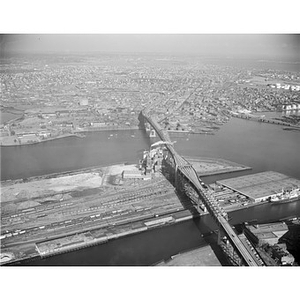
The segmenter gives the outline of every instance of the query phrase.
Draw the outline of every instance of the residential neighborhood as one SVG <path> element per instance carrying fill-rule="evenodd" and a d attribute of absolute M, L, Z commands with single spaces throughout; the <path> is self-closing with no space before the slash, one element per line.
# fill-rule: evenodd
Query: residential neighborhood
<path fill-rule="evenodd" d="M 1 123 L 0 133 L 1 145 L 17 145 L 36 142 L 91 131 L 118 129 L 137 129 L 139 124 L 138 115 L 144 108 L 156 115 L 158 120 L 165 129 L 171 132 L 213 134 L 235 114 L 260 113 L 272 111 L 283 111 L 298 110 L 300 106 L 300 78 L 298 73 L 261 70 L 215 65 L 200 57 L 163 56 L 159 58 L 150 55 L 104 54 L 99 56 L 92 55 L 73 58 L 66 63 L 63 56 L 47 57 L 41 55 L 39 59 L 29 57 L 27 62 L 15 60 L 3 65 L 4 70 L 1 74 L 1 91 L 2 95 L 1 110 L 3 116 L 9 107 L 23 112 L 18 117 Z M 294 125 L 300 125 L 298 119 Z"/>

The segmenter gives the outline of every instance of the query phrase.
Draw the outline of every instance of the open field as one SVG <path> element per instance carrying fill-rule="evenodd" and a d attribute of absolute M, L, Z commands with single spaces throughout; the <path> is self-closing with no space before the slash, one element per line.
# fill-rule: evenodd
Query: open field
<path fill-rule="evenodd" d="M 252 168 L 251 167 L 245 166 L 237 163 L 222 159 L 211 158 L 201 157 L 197 158 L 185 157 L 192 165 L 200 177 L 201 176 L 206 176 L 232 172 L 248 170 Z"/>
<path fill-rule="evenodd" d="M 3 253 L 3 262 L 27 258 L 32 256 L 47 255 L 53 251 L 57 253 L 78 247 L 84 247 L 91 244 L 101 242 L 111 238 L 133 233 L 141 229 L 132 229 L 134 222 L 144 222 L 139 225 L 143 231 L 166 223 L 176 221 L 171 215 L 188 207 L 189 203 L 183 203 L 178 197 L 173 186 L 162 176 L 155 176 L 152 180 L 134 179 L 122 179 L 122 171 L 127 170 L 136 170 L 136 165 L 115 165 L 107 167 L 97 168 L 78 173 L 74 172 L 58 175 L 53 178 L 40 178 L 36 180 L 29 178 L 24 182 L 17 181 L 13 182 L 4 182 L 2 190 L 1 209 L 1 253 Z M 60 246 L 52 249 L 52 244 L 46 241 L 55 239 Z M 116 181 L 117 176 L 120 180 Z"/>

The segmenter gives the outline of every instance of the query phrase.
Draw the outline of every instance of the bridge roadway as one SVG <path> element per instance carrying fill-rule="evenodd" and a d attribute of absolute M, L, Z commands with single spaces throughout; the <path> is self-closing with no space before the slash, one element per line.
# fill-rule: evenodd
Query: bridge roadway
<path fill-rule="evenodd" d="M 219 206 L 215 200 L 208 198 L 201 184 L 196 172 L 190 163 L 188 162 L 176 152 L 171 142 L 171 140 L 167 132 L 162 129 L 156 120 L 149 116 L 144 112 L 142 112 L 145 119 L 154 129 L 162 141 L 166 141 L 170 143 L 165 145 L 169 151 L 172 155 L 174 159 L 176 167 L 176 173 L 180 172 L 194 187 L 198 193 L 202 198 L 202 200 L 209 212 L 212 216 L 217 224 L 223 229 L 227 237 L 231 242 L 234 247 L 242 257 L 248 266 L 261 266 L 261 264 L 249 251 L 244 245 L 228 222 L 228 218 L 227 213 L 222 210 Z"/>

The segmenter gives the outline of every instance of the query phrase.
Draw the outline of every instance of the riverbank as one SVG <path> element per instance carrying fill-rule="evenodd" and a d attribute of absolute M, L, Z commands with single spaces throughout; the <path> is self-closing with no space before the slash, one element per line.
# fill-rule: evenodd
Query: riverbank
<path fill-rule="evenodd" d="M 40 244 L 39 253 L 43 256 L 53 252 L 51 241 L 55 240 L 62 247 L 56 247 L 55 253 L 62 252 L 98 244 L 104 241 L 136 233 L 151 228 L 166 224 L 179 222 L 174 214 L 192 206 L 187 203 L 183 204 L 177 195 L 173 186 L 160 174 L 153 174 L 152 180 L 134 179 L 126 179 L 122 177 L 123 172 L 140 172 L 135 165 L 115 165 L 78 172 L 48 176 L 19 180 L 2 182 L 1 195 L 1 252 L 12 254 L 4 258 L 6 259 L 10 256 L 17 260 L 36 255 L 36 247 Z M 186 220 L 192 218 L 190 215 L 180 215 L 179 220 Z M 21 253 L 27 253 L 24 258 Z M 45 247 L 51 249 L 46 251 Z"/>
<path fill-rule="evenodd" d="M 65 253 L 99 245 L 119 238 L 138 234 L 147 231 L 151 231 L 163 226 L 169 226 L 199 217 L 199 215 L 193 216 L 187 209 L 174 213 L 157 217 L 150 214 L 147 216 L 140 217 L 133 221 L 124 221 L 117 223 L 112 227 L 95 228 L 85 232 L 76 233 L 71 235 L 61 235 L 53 239 L 42 240 L 35 243 L 33 242 L 22 249 L 23 251 L 12 251 L 12 249 L 6 249 L 2 251 L 0 264 L 3 266 L 6 265 L 18 265 L 33 260 L 46 258 L 55 255 L 59 255 Z M 26 254 L 24 255 L 24 249 Z"/>
<path fill-rule="evenodd" d="M 101 225 L 96 222 L 84 230 L 69 232 L 58 234 L 54 231 L 55 236 L 51 237 L 51 233 L 46 233 L 47 237 L 45 240 L 45 233 L 40 239 L 23 242 L 22 241 L 16 242 L 7 247 L 2 242 L 3 265 L 14 265 L 27 264 L 34 260 L 44 259 L 53 256 L 76 251 L 96 246 L 110 242 L 117 239 L 127 237 L 160 228 L 173 225 L 194 219 L 194 220 L 201 219 L 209 214 L 204 212 L 200 214 L 196 214 L 186 209 L 173 208 L 160 214 L 155 212 L 151 209 L 142 209 L 140 205 L 136 206 L 139 212 L 135 217 L 130 216 L 125 216 L 121 218 L 105 222 Z M 168 260 L 160 263 L 164 265 L 215 265 L 215 258 L 209 246 L 205 248 L 196 250 L 194 252 L 174 256 L 179 259 L 172 261 Z M 268 202 L 260 202 L 238 207 L 235 205 L 226 206 L 225 211 L 228 212 L 246 211 L 251 208 L 271 204 Z M 60 223 L 64 224 L 65 230 L 73 228 L 68 226 L 74 225 L 71 216 L 74 212 L 74 205 L 67 206 L 70 211 L 67 221 L 57 222 L 55 226 L 59 225 Z M 126 210 L 120 209 L 123 206 L 116 206 L 111 200 L 107 199 L 114 209 L 113 214 L 121 216 Z M 92 222 L 97 220 L 97 211 L 93 211 L 94 215 L 86 214 Z M 42 221 L 37 227 L 33 228 L 33 230 L 46 228 Z M 15 233 L 20 235 L 24 232 L 16 230 Z M 39 216 L 45 217 L 40 210 Z M 143 197 L 140 192 L 138 197 Z M 22 216 L 11 216 L 17 218 Z M 104 214 L 102 220 L 106 218 Z M 74 202 L 74 198 L 70 200 Z M 1 220 L 6 220 L 6 217 Z M 33 212 L 26 212 L 31 214 Z M 83 218 L 87 220 L 87 217 Z"/>
<path fill-rule="evenodd" d="M 137 126 L 125 126 L 127 127 L 121 126 L 118 127 L 116 126 L 112 127 L 102 127 L 92 128 L 86 129 L 86 128 L 82 130 L 76 130 L 73 132 L 78 133 L 82 133 L 95 132 L 110 131 L 127 130 L 136 130 L 141 129 Z"/>
<path fill-rule="evenodd" d="M 33 260 L 46 258 L 52 256 L 75 251 L 107 243 L 116 239 L 133 235 L 171 225 L 206 216 L 209 213 L 193 214 L 188 210 L 182 209 L 182 210 L 159 215 L 155 214 L 150 210 L 146 210 L 135 217 L 131 217 L 123 218 L 119 220 L 115 220 L 109 223 L 105 222 L 102 226 L 96 224 L 85 231 L 61 234 L 51 238 L 51 234 L 48 233 L 46 239 L 34 240 L 23 242 L 17 242 L 9 246 L 2 249 L 3 260 L 2 265 L 16 265 L 26 263 Z M 205 257 L 197 259 L 198 254 L 203 252 L 204 250 L 196 250 L 196 258 L 193 258 L 193 253 L 185 255 L 181 258 L 172 262 L 166 262 L 166 265 L 215 265 L 215 259 L 209 247 L 205 251 Z M 246 211 L 250 207 L 263 205 L 269 203 L 256 203 L 247 207 L 231 207 L 224 209 L 228 212 L 236 212 L 242 209 Z M 64 221 L 64 226 L 72 225 L 71 221 Z M 68 206 L 71 211 L 75 211 L 72 206 Z M 114 211 L 119 211 L 117 206 Z M 95 215 L 97 219 L 97 212 L 94 212 Z M 6 246 L 3 241 L 2 246 Z M 38 228 L 46 227 L 43 225 Z M 23 233 L 19 231 L 19 235 Z"/>
<path fill-rule="evenodd" d="M 37 144 L 66 138 L 73 137 L 85 138 L 85 133 L 100 132 L 110 131 L 115 132 L 113 131 L 132 130 L 136 130 L 140 129 L 136 126 L 137 127 L 119 127 L 103 128 L 99 128 L 87 130 L 77 130 L 72 133 L 62 135 L 54 137 L 47 138 L 45 139 L 41 139 L 37 137 L 34 141 L 29 140 L 25 142 L 24 142 L 19 138 L 16 136 L 14 136 L 0 137 L 0 146 L 6 147 L 17 146 L 21 146 Z"/>
<path fill-rule="evenodd" d="M 200 213 L 185 208 L 188 204 L 177 198 L 174 192 L 174 188 L 164 179 L 157 178 L 142 184 L 130 181 L 122 187 L 114 185 L 115 179 L 126 169 L 130 170 L 135 169 L 135 165 L 127 165 L 123 164 L 99 168 L 87 168 L 61 174 L 52 174 L 18 180 L 2 182 L 2 228 L 5 234 L 1 237 L 4 256 L 3 264 L 17 263 L 25 259 L 42 258 L 98 245 L 122 237 L 128 236 L 157 228 L 190 220 L 209 213 L 205 212 Z M 115 192 L 107 190 L 107 187 L 114 187 Z M 131 186 L 137 196 L 132 194 Z M 101 199 L 101 205 L 99 205 L 99 195 Z M 212 158 L 205 161 L 213 162 Z M 119 205 L 115 203 L 118 198 Z M 142 190 L 142 186 L 147 190 Z M 25 257 L 22 253 L 26 253 Z"/>
<path fill-rule="evenodd" d="M 277 119 L 271 118 L 267 118 L 259 116 L 252 115 L 234 114 L 233 117 L 242 119 L 250 121 L 254 121 L 263 123 L 268 124 L 272 124 L 284 126 L 287 128 L 290 128 L 290 130 L 294 129 L 296 130 L 300 130 L 300 126 L 294 125 L 287 122 L 281 121 Z M 285 130 L 287 130 L 286 128 Z"/>
<path fill-rule="evenodd" d="M 134 132 L 135 138 L 131 139 L 132 133 L 124 131 L 115 138 L 108 139 L 109 134 L 92 134 L 83 139 L 71 139 L 62 143 L 49 143 L 49 147 L 17 147 L 14 152 L 9 149 L 4 149 L 2 165 L 7 174 L 5 178 L 26 178 L 33 174 L 37 175 L 54 173 L 60 170 L 70 170 L 82 168 L 90 165 L 94 166 L 98 164 L 106 165 L 118 161 L 129 161 L 136 162 L 144 149 L 149 148 L 149 139 L 142 131 Z M 190 135 L 188 144 L 184 139 L 178 139 L 176 146 L 178 152 L 190 156 L 203 155 L 221 157 L 253 166 L 255 172 L 271 168 L 298 177 L 298 167 L 293 175 L 293 169 L 299 156 L 297 151 L 298 135 L 291 132 L 285 132 L 277 126 L 262 126 L 254 122 L 244 122 L 244 120 L 232 119 L 232 124 L 226 124 L 216 136 L 200 136 Z M 102 245 L 78 251 L 72 251 L 72 254 L 58 255 L 53 259 L 45 260 L 44 264 L 56 263 L 67 264 L 76 264 L 79 260 L 83 263 L 87 262 L 86 257 L 91 256 L 89 264 L 106 264 L 108 255 L 112 261 L 107 262 L 111 265 L 116 265 L 115 261 L 120 264 L 125 260 L 139 265 L 147 260 L 151 264 L 165 257 L 169 257 L 185 249 L 193 248 L 199 239 L 198 230 L 196 237 L 190 239 L 190 227 L 182 233 L 182 236 L 178 234 L 179 230 L 174 222 L 171 226 L 163 226 L 156 230 L 146 231 L 140 235 L 131 235 L 133 239 L 129 237 L 116 239 Z M 232 224 L 238 224 L 247 220 L 272 221 L 294 214 L 299 207 L 297 202 L 287 204 L 273 205 L 266 203 L 254 206 L 244 206 L 237 209 L 230 205 Z M 213 228 L 213 223 L 209 221 L 211 216 L 205 214 L 200 218 L 200 225 L 201 229 Z M 272 147 L 273 154 L 263 156 L 263 161 L 260 160 L 261 154 L 270 149 Z M 169 239 L 169 234 L 162 228 L 170 228 L 175 242 Z M 170 245 L 169 254 L 165 255 L 166 239 Z M 119 245 L 118 252 L 110 254 L 117 243 Z M 15 174 L 20 166 L 27 172 Z M 99 250 L 106 257 L 99 259 Z M 29 255 L 31 251 L 24 248 L 24 253 Z M 272 144 L 267 143 L 270 136 L 272 136 Z M 31 167 L 35 165 L 40 167 L 40 171 Z M 152 241 L 155 237 L 156 241 L 151 245 L 148 240 Z M 152 261 L 152 253 L 158 253 Z M 57 223 L 58 216 L 52 221 Z M 185 222 L 194 225 L 194 221 Z M 72 206 L 65 211 L 72 211 Z M 91 212 L 90 216 L 99 214 Z M 38 227 L 44 226 L 41 221 Z M 179 242 L 181 249 L 176 248 Z M 130 254 L 134 246 L 134 254 Z M 13 168 L 13 172 L 6 172 Z M 121 261 L 120 254 L 124 254 Z M 282 159 L 284 153 L 288 154 Z M 57 204 L 48 203 L 49 206 Z M 118 211 L 117 207 L 111 209 Z M 134 208 L 139 209 L 137 204 Z M 287 147 L 282 144 L 292 146 Z M 37 214 L 41 215 L 47 212 Z M 39 264 L 43 264 L 42 260 Z"/>
<path fill-rule="evenodd" d="M 61 139 L 72 137 L 84 138 L 86 136 L 75 133 L 71 134 L 67 134 L 55 137 L 53 137 L 45 139 L 39 139 L 37 136 L 35 141 L 31 141 L 23 143 L 21 142 L 19 138 L 16 138 L 16 136 L 11 136 L 3 138 L 0 143 L 0 146 L 7 147 L 22 146 L 38 144 Z"/>

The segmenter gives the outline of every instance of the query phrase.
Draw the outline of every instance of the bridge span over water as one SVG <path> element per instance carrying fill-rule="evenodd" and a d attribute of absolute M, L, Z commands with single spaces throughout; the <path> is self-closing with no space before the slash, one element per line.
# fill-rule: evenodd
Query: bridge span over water
<path fill-rule="evenodd" d="M 164 146 L 167 148 L 173 159 L 175 164 L 175 186 L 178 191 L 186 193 L 185 187 L 189 185 L 198 196 L 198 202 L 202 202 L 218 226 L 219 230 L 219 238 L 221 233 L 221 232 L 226 236 L 232 247 L 240 259 L 239 265 L 240 264 L 251 266 L 262 266 L 263 262 L 258 258 L 257 258 L 253 252 L 237 235 L 228 221 L 228 214 L 219 206 L 217 201 L 210 197 L 203 186 L 203 182 L 199 178 L 195 170 L 190 163 L 175 151 L 168 132 L 161 128 L 161 127 L 157 121 L 145 111 L 141 111 L 141 115 L 144 119 L 144 122 L 150 125 L 162 141 L 169 142 Z M 195 197 L 191 200 L 197 205 L 197 201 Z"/>

